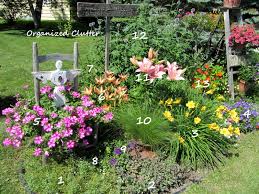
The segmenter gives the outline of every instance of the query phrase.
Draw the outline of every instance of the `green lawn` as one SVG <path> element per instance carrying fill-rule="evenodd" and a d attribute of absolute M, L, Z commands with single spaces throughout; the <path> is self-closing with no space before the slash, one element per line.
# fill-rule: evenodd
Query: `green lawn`
<path fill-rule="evenodd" d="M 228 194 L 258 194 L 259 192 L 259 131 L 252 133 L 242 137 L 238 150 L 239 156 L 227 159 L 225 165 L 217 169 L 213 172 L 210 172 L 208 176 L 199 184 L 194 185 L 187 189 L 186 194 L 206 194 L 204 193 L 213 194 Z"/>

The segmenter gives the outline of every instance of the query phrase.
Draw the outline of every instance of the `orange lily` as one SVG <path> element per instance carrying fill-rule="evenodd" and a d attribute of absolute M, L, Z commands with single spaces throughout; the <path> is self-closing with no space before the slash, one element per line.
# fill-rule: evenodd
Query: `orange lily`
<path fill-rule="evenodd" d="M 100 79 L 96 78 L 95 79 L 96 84 L 101 85 L 105 83 L 105 78 L 101 77 L 98 78 Z"/>
<path fill-rule="evenodd" d="M 93 88 L 91 85 L 89 88 L 85 88 L 83 92 L 84 95 L 92 95 L 93 89 Z"/>

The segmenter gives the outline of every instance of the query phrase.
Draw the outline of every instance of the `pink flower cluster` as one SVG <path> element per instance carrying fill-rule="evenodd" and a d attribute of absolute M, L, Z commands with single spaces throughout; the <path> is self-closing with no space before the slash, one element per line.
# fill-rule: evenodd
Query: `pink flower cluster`
<path fill-rule="evenodd" d="M 8 133 L 8 137 L 3 141 L 3 145 L 6 146 L 20 147 L 25 136 L 33 138 L 35 149 L 33 155 L 35 156 L 39 156 L 43 155 L 48 156 L 54 153 L 58 150 L 71 150 L 80 144 L 89 144 L 88 138 L 92 135 L 95 129 L 94 126 L 96 122 L 107 122 L 112 120 L 113 116 L 111 112 L 105 112 L 103 108 L 95 106 L 94 102 L 92 102 L 88 96 L 80 94 L 79 92 L 71 92 L 70 94 L 73 99 L 73 103 L 67 105 L 57 111 L 56 108 L 33 105 L 28 105 L 28 109 L 24 109 L 21 105 L 11 108 L 3 109 L 2 114 L 6 116 L 6 120 L 5 122 L 7 126 L 6 131 Z M 49 87 L 45 87 L 40 91 L 47 97 L 50 91 Z"/>
<path fill-rule="evenodd" d="M 153 63 L 150 59 L 146 58 L 144 58 L 143 61 L 137 61 L 137 64 L 139 68 L 135 71 L 138 72 L 149 74 L 147 75 L 152 83 L 156 78 L 160 79 L 164 76 L 163 75 L 167 74 L 167 79 L 170 80 L 184 80 L 184 78 L 182 76 L 186 69 L 180 69 L 176 62 L 175 62 L 171 64 L 168 61 L 167 63 L 167 67 L 166 67 L 162 64 L 153 64 Z"/>
<path fill-rule="evenodd" d="M 254 25 L 250 25 L 246 24 L 247 25 L 239 26 L 237 25 L 232 29 L 231 34 L 229 38 L 229 44 L 230 46 L 234 46 L 235 44 L 240 45 L 252 44 L 250 45 L 253 46 L 259 46 L 259 34 L 257 33 L 256 32 L 253 26 Z"/>

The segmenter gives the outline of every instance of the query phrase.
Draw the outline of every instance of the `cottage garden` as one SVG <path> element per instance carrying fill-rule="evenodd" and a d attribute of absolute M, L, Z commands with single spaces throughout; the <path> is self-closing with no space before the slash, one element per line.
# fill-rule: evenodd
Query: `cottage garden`
<path fill-rule="evenodd" d="M 2 102 L 1 138 L 2 142 L 1 155 L 1 166 L 6 177 L 0 177 L 1 193 L 166 193 L 183 192 L 187 187 L 187 193 L 231 193 L 239 192 L 241 187 L 247 193 L 258 193 L 258 175 L 254 174 L 258 169 L 258 156 L 251 165 L 251 169 L 243 169 L 254 182 L 245 183 L 234 190 L 224 186 L 215 188 L 209 184 L 202 189 L 192 185 L 206 182 L 208 174 L 215 172 L 219 176 L 225 173 L 216 171 L 226 164 L 250 162 L 243 158 L 242 148 L 248 146 L 247 155 L 259 154 L 258 143 L 253 146 L 252 142 L 258 142 L 259 115 L 258 98 L 258 88 L 259 58 L 258 52 L 259 38 L 258 30 L 253 24 L 245 23 L 241 25 L 235 22 L 231 23 L 231 32 L 228 41 L 231 54 L 238 57 L 238 73 L 233 76 L 235 95 L 233 100 L 230 95 L 229 74 L 224 36 L 224 20 L 221 16 L 221 11 L 200 12 L 192 8 L 172 4 L 170 8 L 164 8 L 148 4 L 141 4 L 138 8 L 138 14 L 127 19 L 113 18 L 108 26 L 111 34 L 110 47 L 105 46 L 102 37 L 79 37 L 75 38 L 53 37 L 26 38 L 26 32 L 13 39 L 12 30 L 0 31 L 1 45 L 6 45 L 8 49 L 1 48 L 1 53 L 12 52 L 8 47 L 8 40 L 17 41 L 17 57 L 26 61 L 26 73 L 19 78 L 20 72 L 5 74 L 6 80 L 1 79 L 1 95 L 3 91 L 16 97 L 12 104 L 0 95 Z M 79 55 L 77 55 L 77 46 L 72 59 L 67 55 L 52 55 L 30 59 L 32 42 L 38 42 L 38 55 L 60 52 L 72 53 L 72 43 L 77 41 L 79 48 Z M 91 23 L 90 29 L 107 37 L 107 22 L 98 18 L 98 22 Z M 7 62 L 13 60 L 7 57 L 1 63 L 1 77 Z M 230 168 L 233 174 L 225 174 L 226 180 L 236 177 L 235 170 Z M 24 82 L 16 84 L 12 84 L 15 75 Z M 8 91 L 8 84 L 21 94 L 13 94 L 12 89 Z M 13 59 L 17 66 L 25 63 L 19 60 Z M 109 61 L 104 56 L 105 48 L 108 53 Z M 60 60 L 62 56 L 70 61 Z M 36 65 L 41 60 L 45 63 Z M 249 148 L 256 150 L 250 153 Z M 70 62 L 74 61 L 73 69 Z M 16 71 L 8 69 L 9 73 Z"/>

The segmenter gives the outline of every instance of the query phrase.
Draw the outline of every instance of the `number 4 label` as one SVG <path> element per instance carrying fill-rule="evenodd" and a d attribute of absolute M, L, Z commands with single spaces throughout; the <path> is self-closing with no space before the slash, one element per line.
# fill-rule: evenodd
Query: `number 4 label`
<path fill-rule="evenodd" d="M 250 110 L 248 110 L 243 114 L 248 120 L 250 115 L 251 115 Z"/>

